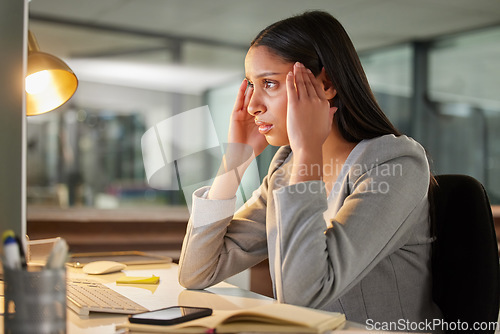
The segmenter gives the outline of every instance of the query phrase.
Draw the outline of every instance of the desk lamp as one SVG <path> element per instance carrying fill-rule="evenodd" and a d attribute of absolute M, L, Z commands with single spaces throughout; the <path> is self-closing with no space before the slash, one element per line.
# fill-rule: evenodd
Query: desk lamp
<path fill-rule="evenodd" d="M 28 35 L 28 51 L 26 81 L 26 114 L 29 116 L 38 115 L 52 110 L 60 106 L 70 99 L 77 89 L 78 81 L 75 75 L 68 65 L 59 58 L 47 53 L 40 52 L 38 44 L 33 33 L 29 30 Z"/>

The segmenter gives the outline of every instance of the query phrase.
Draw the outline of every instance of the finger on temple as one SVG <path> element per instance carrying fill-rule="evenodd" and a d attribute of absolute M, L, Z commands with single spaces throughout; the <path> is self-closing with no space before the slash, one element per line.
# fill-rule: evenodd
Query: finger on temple
<path fill-rule="evenodd" d="M 248 83 L 247 79 L 244 79 L 241 84 L 239 88 L 235 103 L 234 108 L 234 110 L 239 110 L 243 107 L 244 103 L 244 98 Z"/>
<path fill-rule="evenodd" d="M 323 87 L 320 83 L 320 80 L 316 78 L 312 72 L 310 70 L 308 73 L 308 77 L 315 78 L 311 80 L 316 95 L 321 98 L 325 98 L 326 100 L 326 95 L 324 91 Z"/>
<path fill-rule="evenodd" d="M 250 87 L 246 90 L 243 104 L 243 108 L 246 109 L 248 106 L 250 100 L 253 93 L 253 90 L 254 88 L 250 86 Z"/>
<path fill-rule="evenodd" d="M 293 72 L 290 71 L 287 75 L 286 80 L 287 95 L 288 103 L 293 103 L 297 101 L 298 97 L 295 85 L 295 78 Z"/>
<path fill-rule="evenodd" d="M 304 73 L 304 83 L 307 90 L 307 92 L 308 96 L 312 97 L 313 96 L 320 96 L 317 91 L 316 86 L 317 81 L 310 71 L 306 68 L 303 69 Z"/>
<path fill-rule="evenodd" d="M 295 84 L 297 92 L 298 98 L 300 99 L 302 95 L 306 97 L 308 93 L 304 80 L 304 69 L 303 65 L 297 62 L 294 66 L 294 72 Z"/>

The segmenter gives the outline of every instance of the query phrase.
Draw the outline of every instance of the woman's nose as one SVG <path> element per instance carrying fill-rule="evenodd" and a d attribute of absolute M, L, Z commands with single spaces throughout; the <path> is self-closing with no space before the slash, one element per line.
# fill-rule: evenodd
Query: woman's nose
<path fill-rule="evenodd" d="M 262 113 L 265 113 L 267 109 L 266 108 L 265 106 L 259 98 L 254 91 L 251 97 L 248 105 L 247 108 L 248 113 L 253 116 L 256 116 Z"/>

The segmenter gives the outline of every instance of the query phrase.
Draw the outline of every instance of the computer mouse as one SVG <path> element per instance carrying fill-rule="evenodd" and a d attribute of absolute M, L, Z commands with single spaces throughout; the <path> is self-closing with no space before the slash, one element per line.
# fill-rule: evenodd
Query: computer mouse
<path fill-rule="evenodd" d="M 122 263 L 114 261 L 94 261 L 84 265 L 82 269 L 84 273 L 90 274 L 93 275 L 97 275 L 111 273 L 120 271 L 125 268 L 126 268 L 126 265 Z"/>

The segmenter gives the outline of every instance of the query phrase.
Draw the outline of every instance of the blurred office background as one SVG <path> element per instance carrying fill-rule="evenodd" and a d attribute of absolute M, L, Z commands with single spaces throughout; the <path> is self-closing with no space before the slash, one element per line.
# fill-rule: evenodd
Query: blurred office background
<path fill-rule="evenodd" d="M 32 0 L 29 5 L 29 28 L 36 36 L 41 49 L 63 58 L 79 77 L 79 87 L 73 98 L 61 108 L 44 115 L 29 117 L 27 125 L 27 185 L 28 207 L 87 207 L 91 208 L 160 207 L 185 204 L 184 194 L 176 190 L 155 190 L 147 185 L 141 151 L 141 138 L 145 131 L 166 118 L 203 105 L 209 106 L 220 143 L 226 139 L 228 120 L 238 87 L 244 76 L 243 62 L 249 42 L 264 27 L 280 19 L 312 9 L 326 10 L 339 19 L 350 35 L 359 53 L 369 80 L 381 106 L 397 127 L 423 144 L 432 158 L 434 173 L 461 173 L 474 176 L 484 184 L 493 204 L 500 204 L 500 0 L 252 0 Z M 179 124 L 177 131 L 196 140 L 204 141 L 203 121 L 199 124 Z M 205 163 L 202 155 L 190 171 L 208 179 L 215 174 L 214 166 Z M 273 152 L 270 147 L 258 160 L 258 169 L 262 178 Z"/>

